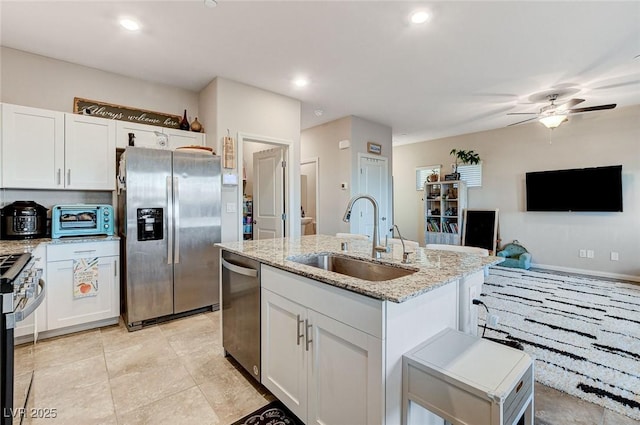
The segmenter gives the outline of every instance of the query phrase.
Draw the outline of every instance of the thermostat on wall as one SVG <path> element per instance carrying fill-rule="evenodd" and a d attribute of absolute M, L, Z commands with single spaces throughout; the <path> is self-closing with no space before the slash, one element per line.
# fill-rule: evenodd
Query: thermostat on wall
<path fill-rule="evenodd" d="M 238 175 L 229 173 L 230 174 L 223 174 L 223 185 L 237 186 L 238 184 Z"/>

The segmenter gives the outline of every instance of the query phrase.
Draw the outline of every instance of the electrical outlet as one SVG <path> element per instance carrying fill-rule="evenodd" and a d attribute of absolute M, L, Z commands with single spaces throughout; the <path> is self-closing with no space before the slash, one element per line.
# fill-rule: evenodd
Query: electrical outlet
<path fill-rule="evenodd" d="M 617 252 L 611 251 L 610 256 L 610 260 L 613 261 L 619 261 L 619 253 Z"/>
<path fill-rule="evenodd" d="M 579 252 L 579 257 L 582 258 L 586 258 L 587 254 L 585 249 L 580 249 Z"/>
<path fill-rule="evenodd" d="M 594 258 L 594 250 L 587 250 L 587 258 L 592 259 Z"/>
<path fill-rule="evenodd" d="M 236 207 L 236 203 L 230 202 L 226 204 L 226 212 L 229 213 L 234 213 L 237 211 Z"/>

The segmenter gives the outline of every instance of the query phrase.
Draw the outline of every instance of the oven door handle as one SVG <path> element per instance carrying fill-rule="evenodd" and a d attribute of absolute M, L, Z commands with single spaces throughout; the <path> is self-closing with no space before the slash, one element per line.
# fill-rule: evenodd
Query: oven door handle
<path fill-rule="evenodd" d="M 44 299 L 46 294 L 45 286 L 45 282 L 43 279 L 39 279 L 38 285 L 40 289 L 38 296 L 32 302 L 27 304 L 23 309 L 14 312 L 7 315 L 7 329 L 11 329 L 15 328 L 16 324 L 22 321 L 32 314 L 36 309 L 40 306 Z"/>

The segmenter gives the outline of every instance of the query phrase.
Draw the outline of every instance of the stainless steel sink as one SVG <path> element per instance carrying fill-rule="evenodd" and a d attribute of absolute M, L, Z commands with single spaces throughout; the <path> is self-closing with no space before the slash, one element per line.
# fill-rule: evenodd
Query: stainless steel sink
<path fill-rule="evenodd" d="M 406 269 L 341 255 L 328 253 L 294 256 L 288 258 L 288 260 L 302 264 L 353 277 L 364 280 L 373 281 L 383 281 L 390 280 L 410 275 L 416 272 L 417 270 Z"/>

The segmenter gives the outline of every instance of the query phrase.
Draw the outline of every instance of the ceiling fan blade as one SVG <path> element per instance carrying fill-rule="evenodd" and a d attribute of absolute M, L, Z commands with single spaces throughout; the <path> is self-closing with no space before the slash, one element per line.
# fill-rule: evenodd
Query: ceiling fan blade
<path fill-rule="evenodd" d="M 535 118 L 531 118 L 521 121 L 507 125 L 508 126 L 512 126 L 520 124 L 537 119 L 537 117 L 533 117 Z"/>
<path fill-rule="evenodd" d="M 507 115 L 538 115 L 538 113 L 507 113 Z"/>
<path fill-rule="evenodd" d="M 578 104 L 583 102 L 586 100 L 582 99 L 573 98 L 564 103 L 559 105 L 556 109 L 556 111 L 564 111 L 572 108 Z"/>
<path fill-rule="evenodd" d="M 605 105 L 601 105 L 590 107 L 578 108 L 570 109 L 566 112 L 571 114 L 575 113 L 578 113 L 594 111 L 612 109 L 616 107 L 616 104 L 607 104 Z"/>

